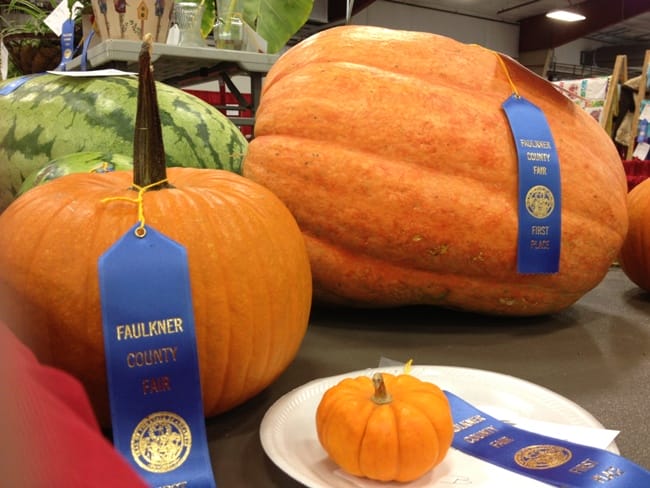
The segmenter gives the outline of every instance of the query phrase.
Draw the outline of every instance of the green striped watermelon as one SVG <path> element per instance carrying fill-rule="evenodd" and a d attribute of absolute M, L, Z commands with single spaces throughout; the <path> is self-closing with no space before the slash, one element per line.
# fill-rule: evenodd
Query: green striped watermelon
<path fill-rule="evenodd" d="M 92 77 L 75 77 L 46 74 L 34 76 L 7 95 L 0 95 L 0 213 L 13 201 L 26 177 L 60 156 L 78 152 L 97 151 L 131 155 L 136 106 L 137 78 L 132 76 Z M 239 129 L 215 108 L 194 96 L 163 83 L 157 83 L 158 99 L 168 166 L 180 166 L 218 168 L 240 173 L 242 160 L 247 149 L 247 141 Z M 0 82 L 0 88 L 13 81 Z"/>
<path fill-rule="evenodd" d="M 23 182 L 18 192 L 18 196 L 35 187 L 71 173 L 87 172 L 98 173 L 106 173 L 123 170 L 129 171 L 133 171 L 133 157 L 124 155 L 106 152 L 79 152 L 60 157 L 48 163 L 43 167 L 27 176 Z"/>

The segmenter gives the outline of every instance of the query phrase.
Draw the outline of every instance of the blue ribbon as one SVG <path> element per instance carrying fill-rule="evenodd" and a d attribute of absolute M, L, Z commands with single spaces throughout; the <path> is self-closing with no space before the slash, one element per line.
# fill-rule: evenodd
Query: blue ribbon
<path fill-rule="evenodd" d="M 495 419 L 450 392 L 444 391 L 451 405 L 455 434 L 452 444 L 454 448 L 488 462 L 517 473 L 562 488 L 588 488 L 592 487 L 623 488 L 638 488 L 650 486 L 650 471 L 612 452 L 566 441 L 523 430 Z"/>
<path fill-rule="evenodd" d="M 502 105 L 507 116 L 514 139 L 518 157 L 519 196 L 518 201 L 518 239 L 517 268 L 519 273 L 555 273 L 559 271 L 561 239 L 561 187 L 558 155 L 550 129 L 544 113 L 536 106 L 518 95 L 512 95 Z"/>
<path fill-rule="evenodd" d="M 151 486 L 194 486 L 204 488 L 216 488 L 208 451 L 200 383 L 189 272 L 185 248 L 148 226 L 144 237 L 135 236 L 136 224 L 101 257 L 98 263 L 106 360 L 114 445 Z"/>
<path fill-rule="evenodd" d="M 33 78 L 39 76 L 46 74 L 44 71 L 43 73 L 39 73 L 26 75 L 15 78 L 10 81 L 0 89 L 0 96 L 6 96 L 12 93 L 16 90 L 21 86 Z"/>
<path fill-rule="evenodd" d="M 91 42 L 93 38 L 95 33 L 94 29 L 91 29 L 87 37 L 83 42 L 81 58 L 80 63 L 80 67 L 81 71 L 86 71 L 87 69 L 88 49 Z"/>
<path fill-rule="evenodd" d="M 75 24 L 72 19 L 68 19 L 63 23 L 62 32 L 60 37 L 61 51 L 62 55 L 60 63 L 57 67 L 57 70 L 61 71 L 65 71 L 67 63 L 71 60 L 74 54 L 74 32 Z"/>

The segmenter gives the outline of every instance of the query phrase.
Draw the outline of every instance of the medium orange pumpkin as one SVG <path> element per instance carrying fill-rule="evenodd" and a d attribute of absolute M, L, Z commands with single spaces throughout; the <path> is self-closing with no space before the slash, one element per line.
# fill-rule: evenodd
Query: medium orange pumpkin
<path fill-rule="evenodd" d="M 267 75 L 256 120 L 255 136 L 243 163 L 243 175 L 270 188 L 285 202 L 296 218 L 306 238 L 312 267 L 316 300 L 371 306 L 394 306 L 406 304 L 433 304 L 492 314 L 531 315 L 550 313 L 568 307 L 600 282 L 619 252 L 627 227 L 625 175 L 615 146 L 599 124 L 549 83 L 511 59 L 476 45 L 466 45 L 439 35 L 366 26 L 343 26 L 325 30 L 294 46 L 277 61 Z M 521 95 L 544 111 L 558 150 L 561 178 L 562 226 L 561 255 L 558 274 L 521 275 L 516 270 L 518 173 L 515 145 L 501 105 L 513 92 L 507 74 Z"/>
<path fill-rule="evenodd" d="M 629 229 L 619 255 L 619 263 L 626 276 L 638 286 L 646 291 L 650 291 L 650 180 L 645 180 L 633 188 L 628 194 Z"/>
<path fill-rule="evenodd" d="M 345 379 L 325 392 L 317 408 L 316 424 L 319 441 L 332 460 L 345 471 L 354 475 L 382 481 L 411 481 L 420 477 L 442 462 L 450 447 L 453 437 L 453 424 L 451 411 L 447 398 L 437 386 L 407 374 L 393 375 L 386 373 L 376 373 L 372 378 L 365 376 Z"/>
<path fill-rule="evenodd" d="M 305 244 L 294 218 L 283 203 L 266 188 L 233 173 L 217 170 L 170 168 L 166 174 L 161 140 L 156 144 L 155 129 L 147 151 L 136 137 L 135 176 L 139 187 L 168 178 L 169 186 L 143 193 L 145 223 L 186 247 L 188 258 L 205 415 L 211 416 L 234 407 L 261 391 L 279 376 L 294 358 L 307 329 L 311 301 L 311 276 Z M 138 194 L 131 187 L 135 174 L 125 171 L 101 174 L 80 173 L 68 175 L 26 192 L 0 215 L 0 316 L 31 346 L 41 360 L 68 371 L 83 382 L 103 425 L 109 425 L 108 400 L 97 265 L 98 258 L 138 221 L 138 206 L 130 201 L 102 201 L 108 197 L 134 197 Z"/>

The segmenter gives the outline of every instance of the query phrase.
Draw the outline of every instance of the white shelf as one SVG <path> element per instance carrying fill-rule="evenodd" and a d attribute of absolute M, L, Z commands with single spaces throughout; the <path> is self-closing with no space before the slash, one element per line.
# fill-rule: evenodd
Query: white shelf
<path fill-rule="evenodd" d="M 153 43 L 152 58 L 155 78 L 168 84 L 180 87 L 220 78 L 227 84 L 229 89 L 241 100 L 239 108 L 252 110 L 254 116 L 249 118 L 237 117 L 229 117 L 238 125 L 254 125 L 254 119 L 261 93 L 262 79 L 279 56 L 254 52 L 219 49 L 211 46 L 201 47 L 185 47 L 169 45 L 162 43 Z M 138 41 L 109 39 L 89 48 L 86 54 L 86 69 L 90 70 L 102 67 L 113 67 L 128 71 L 138 72 L 138 59 L 142 43 Z M 245 104 L 238 89 L 231 80 L 232 75 L 240 75 L 249 76 L 251 83 L 251 102 Z M 77 70 L 82 68 L 82 56 L 77 56 L 66 65 L 67 70 Z"/>
<path fill-rule="evenodd" d="M 161 43 L 154 43 L 152 57 L 155 69 L 155 77 L 160 80 L 178 80 L 186 76 L 190 77 L 199 76 L 202 71 L 207 73 L 248 74 L 265 74 L 277 59 L 278 55 L 265 54 L 245 51 L 218 49 L 210 46 L 202 47 L 185 47 L 169 45 Z M 110 39 L 102 42 L 87 50 L 87 69 L 94 69 L 110 63 L 121 63 L 121 69 L 129 71 L 137 71 L 137 62 L 142 42 L 126 40 Z M 74 70 L 81 68 L 81 57 L 77 57 L 69 62 L 68 69 Z"/>

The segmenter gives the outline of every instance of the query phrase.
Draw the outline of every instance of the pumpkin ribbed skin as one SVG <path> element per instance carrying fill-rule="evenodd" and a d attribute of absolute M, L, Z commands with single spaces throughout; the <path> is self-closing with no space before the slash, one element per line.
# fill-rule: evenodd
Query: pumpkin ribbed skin
<path fill-rule="evenodd" d="M 650 180 L 644 180 L 630 191 L 628 195 L 629 229 L 619 255 L 619 263 L 626 276 L 638 286 L 646 291 L 650 291 Z"/>
<path fill-rule="evenodd" d="M 243 164 L 243 174 L 273 190 L 293 212 L 305 236 L 312 265 L 316 300 L 371 306 L 433 304 L 493 314 L 532 315 L 554 312 L 569 306 L 601 281 L 621 246 L 627 227 L 625 175 L 617 151 L 605 131 L 589 116 L 547 82 L 509 58 L 502 57 L 518 92 L 545 112 L 559 153 L 562 193 L 562 247 L 559 273 L 548 275 L 521 275 L 516 272 L 517 234 L 517 160 L 512 135 L 501 105 L 513 92 L 495 52 L 433 34 L 399 31 L 367 26 L 344 26 L 325 30 L 293 47 L 276 62 L 267 76 L 256 120 L 255 135 Z"/>
<path fill-rule="evenodd" d="M 306 331 L 311 303 L 311 279 L 308 258 L 301 232 L 288 210 L 270 191 L 242 177 L 226 171 L 172 168 L 166 171 L 173 188 L 145 192 L 144 201 L 146 223 L 187 248 L 205 415 L 211 416 L 234 407 L 261 391 L 279 376 L 294 358 Z M 136 196 L 130 188 L 133 176 L 130 171 L 101 174 L 71 174 L 34 188 L 17 199 L 0 217 L 0 317 L 30 345 L 41 360 L 68 371 L 83 382 L 103 424 L 108 425 L 108 401 L 97 266 L 98 258 L 137 222 L 137 205 L 126 201 L 101 201 L 105 197 Z"/>
<path fill-rule="evenodd" d="M 434 384 L 422 381 L 410 375 L 394 375 L 382 373 L 386 391 L 393 398 L 389 403 L 378 405 L 372 400 L 375 389 L 372 379 L 368 377 L 347 378 L 325 392 L 317 409 L 316 424 L 319 441 L 333 461 L 348 473 L 382 481 L 410 481 L 415 480 L 442 462 L 451 444 L 453 437 L 453 423 L 449 404 L 443 392 Z"/>

